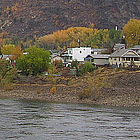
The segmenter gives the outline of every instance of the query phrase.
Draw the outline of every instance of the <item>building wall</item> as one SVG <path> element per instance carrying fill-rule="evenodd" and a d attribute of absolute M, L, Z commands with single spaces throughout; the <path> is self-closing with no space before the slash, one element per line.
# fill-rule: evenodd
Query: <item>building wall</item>
<path fill-rule="evenodd" d="M 129 58 L 129 60 L 127 60 L 128 58 L 129 57 L 125 58 L 109 58 L 109 64 L 112 65 L 117 65 L 119 68 L 121 66 L 126 67 L 130 65 L 132 61 L 133 61 L 135 65 L 140 66 L 140 61 L 134 61 L 134 58 Z"/>
<path fill-rule="evenodd" d="M 136 52 L 130 51 L 128 52 L 127 53 L 122 56 L 124 57 L 113 57 L 109 58 L 109 64 L 111 65 L 115 65 L 119 67 L 121 66 L 126 67 L 130 65 L 132 61 L 133 63 L 134 61 L 135 65 L 139 65 L 139 62 L 137 61 L 135 61 L 134 57 L 138 55 L 135 53 Z"/>
<path fill-rule="evenodd" d="M 68 52 L 68 53 L 72 53 L 72 59 L 75 60 L 80 61 L 84 61 L 84 59 L 87 55 L 91 55 L 91 48 L 89 47 L 82 47 L 78 48 L 71 48 Z"/>
<path fill-rule="evenodd" d="M 94 63 L 97 65 L 102 65 L 109 64 L 109 59 L 101 59 L 97 58 L 99 59 L 94 59 Z"/>
<path fill-rule="evenodd" d="M 119 68 L 120 63 L 123 67 L 123 63 L 124 59 L 122 58 L 109 58 L 109 64 L 112 65 L 117 65 Z"/>

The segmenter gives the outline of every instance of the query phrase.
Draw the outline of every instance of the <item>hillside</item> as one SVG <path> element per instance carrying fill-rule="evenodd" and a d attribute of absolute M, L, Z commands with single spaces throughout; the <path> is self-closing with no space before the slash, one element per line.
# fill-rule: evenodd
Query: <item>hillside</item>
<path fill-rule="evenodd" d="M 140 4 L 139 0 L 128 0 L 124 1 L 118 0 L 50 0 L 0 0 L 0 32 L 4 32 L 4 31 L 8 32 L 9 36 L 18 36 L 23 39 L 27 38 L 31 38 L 35 36 L 39 37 L 53 32 L 58 30 L 65 29 L 72 26 L 83 26 L 88 27 L 90 23 L 94 23 L 96 28 L 102 29 L 103 28 L 107 28 L 109 29 L 114 28 L 117 24 L 120 30 L 127 23 L 129 19 L 133 18 L 140 19 Z"/>

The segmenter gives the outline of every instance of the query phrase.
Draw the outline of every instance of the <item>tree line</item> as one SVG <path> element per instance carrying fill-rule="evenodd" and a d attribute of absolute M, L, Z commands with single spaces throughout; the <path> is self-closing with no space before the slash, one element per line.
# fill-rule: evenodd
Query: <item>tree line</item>
<path fill-rule="evenodd" d="M 59 48 L 75 47 L 80 46 L 89 46 L 93 48 L 108 48 L 113 46 L 114 44 L 119 43 L 125 43 L 128 48 L 135 45 L 139 45 L 140 43 L 140 20 L 136 19 L 130 19 L 126 25 L 124 26 L 122 30 L 110 29 L 98 29 L 94 28 L 94 24 L 91 24 L 89 28 L 85 27 L 71 27 L 65 30 L 60 30 L 53 33 L 39 38 L 37 41 L 38 46 L 46 48 L 48 48 L 51 46 Z"/>
<path fill-rule="evenodd" d="M 124 26 L 122 30 L 110 29 L 98 29 L 94 28 L 94 24 L 90 24 L 90 26 L 88 27 L 71 27 L 65 30 L 60 30 L 50 34 L 37 38 L 35 35 L 32 40 L 27 38 L 26 38 L 23 40 L 22 40 L 18 37 L 16 37 L 8 38 L 8 33 L 6 32 L 0 33 L 0 48 L 2 48 L 6 45 L 11 45 L 20 46 L 22 50 L 34 45 L 40 48 L 51 49 L 64 49 L 69 47 L 88 46 L 92 47 L 93 48 L 108 48 L 113 46 L 114 44 L 119 43 L 126 43 L 127 47 L 129 47 L 140 44 L 140 20 L 136 19 L 130 19 L 126 25 Z"/>
<path fill-rule="evenodd" d="M 60 30 L 48 35 L 41 37 L 37 40 L 37 45 L 40 47 L 48 48 L 51 46 L 55 48 L 62 49 L 70 47 L 88 46 L 89 46 L 93 48 L 106 48 L 115 44 L 116 43 L 120 42 L 122 37 L 122 32 L 114 29 L 109 30 L 107 29 L 96 29 L 89 27 L 91 28 L 83 27 L 71 27 L 65 30 Z"/>

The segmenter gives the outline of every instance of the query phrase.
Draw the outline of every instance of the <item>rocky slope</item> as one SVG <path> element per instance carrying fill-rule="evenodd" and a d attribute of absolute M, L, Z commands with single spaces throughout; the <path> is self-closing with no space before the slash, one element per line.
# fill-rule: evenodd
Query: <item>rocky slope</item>
<path fill-rule="evenodd" d="M 94 23 L 96 28 L 106 28 L 110 29 L 115 28 L 116 24 L 120 30 L 127 23 L 130 18 L 135 18 L 140 19 L 140 4 L 139 0 L 127 0 L 123 1 L 119 0 L 0 0 L 0 32 L 7 31 L 9 34 L 9 36 L 18 36 L 24 39 L 28 37 L 29 39 L 35 36 L 39 37 L 53 32 L 58 30 L 65 29 L 72 26 L 84 26 L 88 27 L 90 23 Z"/>

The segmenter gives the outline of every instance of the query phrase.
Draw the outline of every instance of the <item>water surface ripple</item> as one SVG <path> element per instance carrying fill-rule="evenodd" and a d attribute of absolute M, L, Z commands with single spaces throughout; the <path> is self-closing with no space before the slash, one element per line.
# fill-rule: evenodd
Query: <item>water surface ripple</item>
<path fill-rule="evenodd" d="M 94 105 L 74 104 L 49 103 L 46 102 L 30 101 L 19 100 L 5 99 L 0 99 L 0 140 L 140 140 L 140 108 L 121 108 L 98 106 Z"/>

